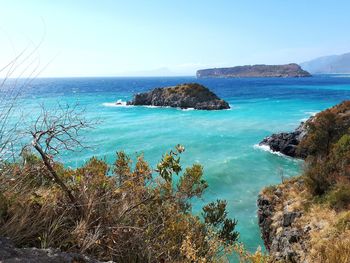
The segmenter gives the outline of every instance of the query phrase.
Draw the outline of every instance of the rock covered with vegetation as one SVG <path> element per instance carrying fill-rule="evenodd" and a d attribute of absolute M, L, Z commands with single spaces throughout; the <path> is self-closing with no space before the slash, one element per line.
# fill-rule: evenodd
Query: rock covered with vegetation
<path fill-rule="evenodd" d="M 310 73 L 304 70 L 297 64 L 291 63 L 292 64 L 280 65 L 252 65 L 240 66 L 224 68 L 218 68 L 198 70 L 196 74 L 198 78 L 226 78 L 249 77 L 281 77 L 285 78 L 290 77 L 311 77 Z"/>
<path fill-rule="evenodd" d="M 263 190 L 260 194 L 257 201 L 258 209 L 258 220 L 261 233 L 265 246 L 268 250 L 274 262 L 305 262 L 307 251 L 309 247 L 307 246 L 309 226 L 304 226 L 299 223 L 302 215 L 302 210 L 298 206 L 298 202 L 301 198 L 298 197 L 299 191 L 302 190 L 302 182 L 299 178 L 289 181 L 285 181 L 283 185 L 269 187 Z"/>
<path fill-rule="evenodd" d="M 135 95 L 133 100 L 127 103 L 130 105 L 144 105 L 155 106 L 176 107 L 185 109 L 188 108 L 193 108 L 199 110 L 216 110 L 229 109 L 230 107 L 228 103 L 221 99 L 207 88 L 202 85 L 195 83 L 188 83 L 179 85 L 173 87 L 157 88 L 151 91 L 144 93 L 140 93 Z"/>
<path fill-rule="evenodd" d="M 258 199 L 258 211 L 259 223 L 263 239 L 273 261 L 292 262 L 349 262 L 350 256 L 350 135 L 349 131 L 350 125 L 350 101 L 346 101 L 316 115 L 313 121 L 308 123 L 308 133 L 300 142 L 298 147 L 307 153 L 305 169 L 301 176 L 284 182 L 277 186 L 272 186 L 263 190 Z"/>

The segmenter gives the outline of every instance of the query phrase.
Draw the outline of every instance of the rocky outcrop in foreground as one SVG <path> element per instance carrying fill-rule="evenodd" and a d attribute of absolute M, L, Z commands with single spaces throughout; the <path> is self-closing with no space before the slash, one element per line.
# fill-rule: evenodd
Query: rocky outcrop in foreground
<path fill-rule="evenodd" d="M 199 84 L 195 83 L 190 83 L 178 85 L 173 87 L 157 88 L 151 91 L 144 93 L 140 93 L 135 95 L 133 100 L 127 103 L 129 105 L 141 105 L 173 107 L 183 108 L 184 109 L 189 108 L 193 108 L 199 110 L 217 110 L 228 109 L 230 108 L 229 104 L 225 101 L 221 99 L 207 88 Z"/>
<path fill-rule="evenodd" d="M 298 152 L 297 148 L 302 139 L 307 135 L 307 123 L 311 121 L 314 117 L 310 117 L 306 122 L 302 122 L 294 131 L 290 132 L 285 132 L 274 134 L 263 139 L 258 145 L 264 145 L 269 146 L 272 151 L 276 152 L 280 152 L 286 155 L 291 157 L 302 158 L 306 158 L 306 152 L 301 150 Z"/>
<path fill-rule="evenodd" d="M 259 196 L 257 201 L 259 226 L 261 231 L 261 235 L 266 248 L 271 256 L 272 262 L 305 262 L 306 255 L 307 253 L 309 232 L 311 229 L 309 225 L 298 224 L 303 214 L 303 210 L 298 206 L 299 198 L 290 194 L 292 189 L 294 190 L 301 189 L 303 184 L 302 180 L 299 178 L 291 182 L 286 183 L 279 186 L 269 188 L 264 190 Z"/>
<path fill-rule="evenodd" d="M 69 253 L 61 252 L 56 249 L 48 249 L 26 248 L 16 248 L 10 240 L 6 238 L 0 237 L 0 262 L 7 263 L 13 263 L 17 262 L 26 263 L 102 263 L 102 262 L 91 259 L 83 255 L 74 253 Z"/>
<path fill-rule="evenodd" d="M 226 78 L 249 77 L 284 77 L 282 78 L 291 77 L 310 77 L 311 75 L 310 73 L 304 70 L 297 64 L 291 63 L 292 64 L 280 65 L 254 65 L 240 66 L 225 68 L 218 68 L 198 70 L 196 74 L 197 78 Z"/>

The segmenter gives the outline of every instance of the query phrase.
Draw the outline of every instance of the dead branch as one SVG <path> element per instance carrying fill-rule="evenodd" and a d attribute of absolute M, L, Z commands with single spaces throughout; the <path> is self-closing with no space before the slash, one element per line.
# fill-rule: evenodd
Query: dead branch
<path fill-rule="evenodd" d="M 32 124 L 27 133 L 29 133 L 32 139 L 31 145 L 39 154 L 54 181 L 66 195 L 74 206 L 80 211 L 80 207 L 77 203 L 77 200 L 69 188 L 56 172 L 54 168 L 54 157 L 62 151 L 74 151 L 81 150 L 86 148 L 82 142 L 81 134 L 82 130 L 93 127 L 94 123 L 83 117 L 83 110 L 79 110 L 78 105 L 70 106 L 69 105 L 63 106 L 59 104 L 57 110 L 47 110 L 43 104 L 41 107 L 41 111 L 39 115 Z"/>

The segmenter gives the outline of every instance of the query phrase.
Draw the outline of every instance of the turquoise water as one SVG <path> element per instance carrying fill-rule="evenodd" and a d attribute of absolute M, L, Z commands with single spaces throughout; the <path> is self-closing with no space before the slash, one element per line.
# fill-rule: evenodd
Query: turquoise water
<path fill-rule="evenodd" d="M 256 199 L 259 192 L 264 186 L 279 183 L 282 175 L 286 177 L 298 174 L 301 170 L 302 162 L 268 152 L 254 146 L 266 136 L 274 132 L 292 130 L 304 119 L 315 113 L 350 97 L 350 79 L 322 76 L 308 79 L 210 79 L 198 80 L 192 78 L 102 78 L 66 79 L 38 79 L 27 92 L 21 103 L 22 110 L 28 114 L 27 119 L 35 115 L 42 101 L 49 107 L 54 108 L 57 102 L 73 104 L 78 102 L 81 107 L 85 107 L 87 118 L 101 121 L 95 129 L 87 132 L 86 140 L 91 149 L 76 153 L 65 153 L 60 156 L 60 160 L 73 167 L 79 166 L 93 155 L 113 162 L 116 150 L 123 150 L 132 155 L 143 152 L 147 160 L 154 166 L 159 161 L 162 154 L 177 144 L 185 145 L 186 151 L 182 158 L 184 166 L 197 162 L 204 165 L 205 177 L 210 185 L 203 199 L 194 201 L 194 210 L 198 212 L 203 203 L 218 199 L 227 199 L 230 216 L 238 219 L 238 230 L 241 234 L 240 238 L 250 250 L 255 250 L 257 246 L 263 245 L 257 223 L 256 208 Z M 129 107 L 117 107 L 112 104 L 119 99 L 125 101 L 131 98 L 133 93 L 147 90 L 151 88 L 197 81 L 207 86 L 230 103 L 233 109 L 220 111 L 206 111 L 184 110 L 169 108 Z"/>

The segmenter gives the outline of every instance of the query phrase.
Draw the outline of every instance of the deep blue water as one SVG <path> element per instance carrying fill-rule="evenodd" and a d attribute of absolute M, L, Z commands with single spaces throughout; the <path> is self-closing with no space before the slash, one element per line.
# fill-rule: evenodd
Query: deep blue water
<path fill-rule="evenodd" d="M 116 150 L 123 150 L 134 156 L 136 152 L 143 152 L 146 158 L 154 167 L 163 153 L 179 143 L 187 148 L 182 158 L 185 166 L 197 162 L 204 165 L 205 177 L 209 183 L 209 188 L 202 200 L 194 201 L 194 211 L 199 212 L 202 204 L 219 198 L 227 200 L 230 216 L 237 218 L 239 223 L 238 228 L 241 234 L 241 239 L 249 249 L 253 250 L 262 243 L 257 223 L 256 210 L 256 198 L 262 187 L 281 182 L 281 176 L 292 176 L 301 172 L 301 161 L 273 154 L 254 146 L 266 136 L 274 132 L 293 130 L 305 118 L 350 97 L 350 77 L 319 76 L 310 78 L 290 79 L 197 79 L 193 77 L 151 78 L 94 78 L 38 79 L 28 88 L 21 102 L 21 109 L 28 114 L 28 119 L 38 112 L 40 102 L 54 109 L 58 102 L 72 104 L 78 102 L 81 107 L 85 107 L 88 118 L 102 121 L 95 129 L 88 132 L 86 136 L 89 145 L 94 148 L 78 153 L 65 153 L 60 156 L 60 160 L 73 167 L 80 165 L 93 155 L 113 162 Z M 116 107 L 112 104 L 119 99 L 125 101 L 131 99 L 134 93 L 148 90 L 153 88 L 179 84 L 186 82 L 200 82 L 230 103 L 233 109 L 221 111 L 187 111 L 169 108 L 127 107 Z"/>

